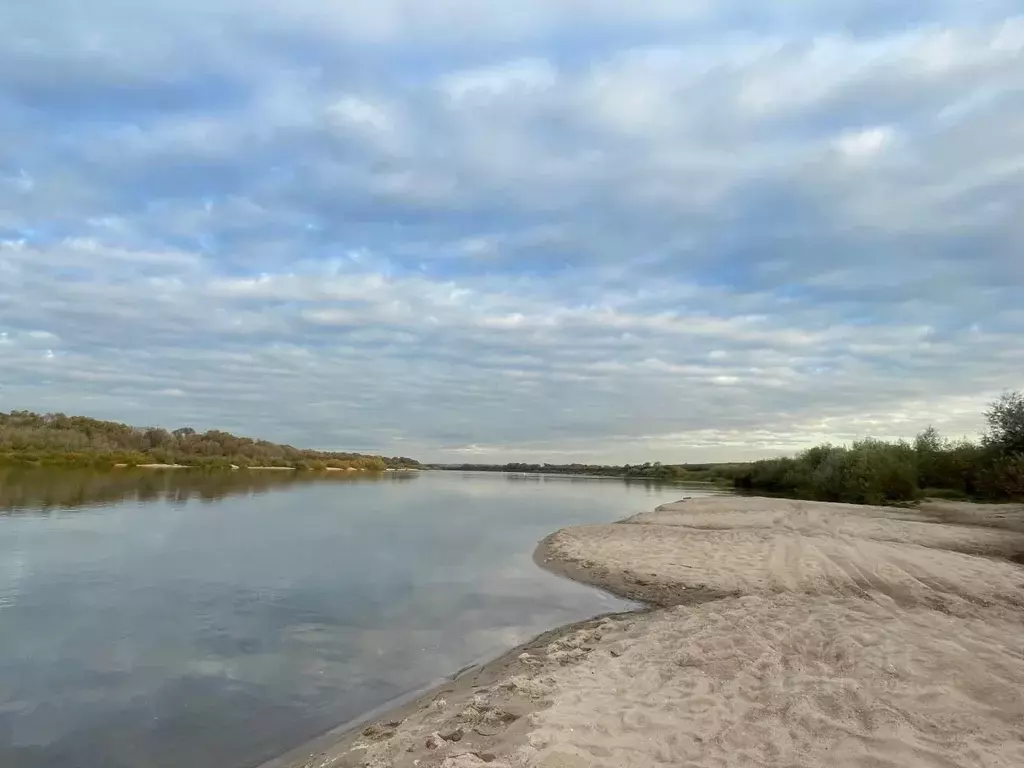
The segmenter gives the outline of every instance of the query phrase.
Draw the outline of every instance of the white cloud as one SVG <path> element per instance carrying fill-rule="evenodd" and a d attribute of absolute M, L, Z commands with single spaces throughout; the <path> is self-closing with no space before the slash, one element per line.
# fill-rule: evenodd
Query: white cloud
<path fill-rule="evenodd" d="M 543 91 L 554 87 L 557 81 L 557 74 L 549 62 L 541 59 L 524 59 L 511 61 L 488 67 L 453 72 L 443 77 L 440 86 L 442 90 L 450 99 L 460 102 L 476 99 L 496 99 L 504 97 L 520 97 L 534 91 Z"/>
<path fill-rule="evenodd" d="M 62 0 L 0 8 L 0 21 L 18 42 L 0 53 L 0 140 L 19 148 L 18 165 L 0 173 L 0 343 L 4 347 L 5 406 L 87 412 L 150 424 L 192 422 L 313 445 L 450 457 L 583 457 L 634 461 L 742 457 L 865 434 L 908 434 L 931 421 L 955 433 L 976 430 L 984 398 L 1021 383 L 1019 298 L 1024 168 L 1020 161 L 1023 20 L 998 0 L 971 6 L 936 0 L 909 7 L 882 0 L 764 7 L 682 2 L 348 3 L 219 0 L 213 7 L 103 0 L 84 14 Z"/>
<path fill-rule="evenodd" d="M 388 133 L 394 130 L 393 120 L 384 108 L 361 98 L 349 95 L 341 98 L 328 108 L 331 116 L 348 125 L 359 128 L 364 127 L 378 133 Z"/>
<path fill-rule="evenodd" d="M 836 140 L 836 146 L 843 155 L 853 160 L 863 160 L 868 159 L 882 152 L 894 141 L 895 133 L 890 127 L 874 127 L 845 133 Z"/>
<path fill-rule="evenodd" d="M 290 19 L 306 28 L 316 26 L 340 37 L 377 44 L 423 39 L 455 44 L 469 40 L 510 41 L 533 38 L 580 23 L 583 18 L 590 25 L 614 27 L 621 24 L 683 26 L 700 18 L 708 5 L 700 0 L 642 0 L 625 6 L 614 0 L 521 0 L 517 2 L 504 1 L 482 5 L 456 0 L 437 0 L 426 4 L 409 0 L 379 0 L 372 2 L 333 3 L 328 0 L 301 0 L 286 4 L 276 0 L 261 0 L 261 4 L 273 18 Z"/>

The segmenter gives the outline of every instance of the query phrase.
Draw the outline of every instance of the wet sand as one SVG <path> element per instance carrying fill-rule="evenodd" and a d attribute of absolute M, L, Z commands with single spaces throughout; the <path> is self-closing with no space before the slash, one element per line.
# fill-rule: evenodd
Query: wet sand
<path fill-rule="evenodd" d="M 263 768 L 436 768 L 562 768 L 644 766 L 1024 766 L 1024 567 L 1012 562 L 1024 553 L 1024 507 L 935 502 L 908 510 L 742 497 L 721 497 L 673 503 L 616 524 L 564 529 L 541 541 L 535 559 L 548 569 L 658 608 L 602 618 L 556 630 L 356 727 L 335 731 Z"/>

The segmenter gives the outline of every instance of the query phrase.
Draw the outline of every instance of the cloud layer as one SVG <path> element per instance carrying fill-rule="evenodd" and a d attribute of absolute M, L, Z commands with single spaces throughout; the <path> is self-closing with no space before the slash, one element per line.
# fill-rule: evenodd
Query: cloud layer
<path fill-rule="evenodd" d="M 0 8 L 7 41 L 0 58 L 0 407 L 87 413 L 141 423 L 218 427 L 316 447 L 372 450 L 446 460 L 700 460 L 761 456 L 823 440 L 912 434 L 930 422 L 957 435 L 977 431 L 984 402 L 1004 389 L 1024 387 L 1024 223 L 1024 98 L 1024 18 L 1011 2 L 797 2 L 756 10 L 741 2 L 464 2 L 226 0 L 137 3 L 46 0 Z"/>

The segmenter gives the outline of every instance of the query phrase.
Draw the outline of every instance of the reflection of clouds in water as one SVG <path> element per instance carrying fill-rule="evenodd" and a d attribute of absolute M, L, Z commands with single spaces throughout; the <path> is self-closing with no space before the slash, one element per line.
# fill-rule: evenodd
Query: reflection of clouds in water
<path fill-rule="evenodd" d="M 217 768 L 258 761 L 341 722 L 563 623 L 626 606 L 595 590 L 546 574 L 530 558 L 538 540 L 556 528 L 582 521 L 611 520 L 682 496 L 679 488 L 639 489 L 611 481 L 516 483 L 498 476 L 425 473 L 416 483 L 314 484 L 293 486 L 285 493 L 225 498 L 215 505 L 174 507 L 163 501 L 68 513 L 0 516 L 0 577 L 26 597 L 0 613 L 0 679 L 17 681 L 17 687 L 0 692 L 0 765 L 74 765 L 83 768 Z M 30 756 L 6 752 L 4 730 L 36 745 Z"/>
<path fill-rule="evenodd" d="M 447 475 L 473 481 L 482 475 L 491 477 L 491 481 L 484 483 L 451 483 L 444 491 L 462 497 L 480 499 L 507 499 L 511 489 L 520 494 L 531 495 L 536 492 L 542 492 L 548 501 L 574 499 L 593 502 L 593 494 L 605 486 L 616 489 L 612 492 L 620 495 L 624 492 L 642 504 L 645 498 L 668 496 L 673 498 L 688 491 L 687 486 L 657 483 L 625 482 L 619 478 L 588 477 L 584 476 L 518 474 L 512 473 L 452 472 Z M 699 493 L 705 489 L 697 489 Z"/>
<path fill-rule="evenodd" d="M 628 609 L 631 604 L 571 582 L 556 579 L 537 570 L 538 578 L 525 578 L 515 569 L 505 568 L 505 574 L 512 572 L 518 574 L 511 581 L 496 577 L 486 584 L 474 582 L 471 590 L 464 583 L 432 591 L 411 603 L 394 606 L 394 615 L 401 618 L 393 626 L 361 632 L 359 641 L 364 653 L 386 658 L 390 661 L 381 673 L 390 680 L 402 680 L 410 671 L 426 681 L 447 674 L 462 666 L 521 643 L 553 626 L 602 613 Z"/>
<path fill-rule="evenodd" d="M 206 659 L 196 659 L 190 660 L 183 665 L 183 673 L 188 676 L 221 678 L 228 679 L 246 679 L 241 673 L 243 662 L 222 658 L 210 658 Z"/>
<path fill-rule="evenodd" d="M 322 623 L 293 624 L 280 634 L 281 656 L 306 656 L 302 649 L 313 649 L 318 660 L 295 677 L 303 682 L 305 696 L 319 696 L 343 679 L 351 689 L 369 688 L 397 696 L 411 688 L 410 679 L 421 685 L 447 675 L 464 665 L 498 653 L 527 640 L 553 626 L 599 613 L 628 609 L 630 604 L 580 585 L 551 577 L 527 561 L 529 567 L 507 565 L 488 575 L 487 580 L 425 584 L 403 599 L 391 600 L 376 618 L 377 626 L 364 628 Z"/>
<path fill-rule="evenodd" d="M 0 611 L 15 604 L 18 596 L 21 583 L 29 572 L 29 557 L 23 551 L 15 550 L 0 560 Z"/>
<path fill-rule="evenodd" d="M 183 766 L 231 766 L 239 764 L 238 745 L 224 739 L 226 732 L 244 736 L 246 750 L 258 761 L 278 753 L 284 733 L 277 723 L 293 723 L 304 716 L 304 705 L 297 701 L 266 699 L 258 687 L 236 684 L 225 686 L 219 676 L 180 676 L 140 695 L 77 712 L 62 711 L 62 706 L 42 706 L 32 724 L 18 724 L 18 740 L 6 745 L 0 740 L 0 765 L 21 768 L 52 768 L 57 765 L 78 768 L 179 768 Z"/>
<path fill-rule="evenodd" d="M 343 630 L 343 628 L 329 625 L 312 623 L 295 625 L 286 628 L 282 633 L 282 640 L 285 645 L 295 643 L 316 648 L 329 648 L 338 632 Z"/>

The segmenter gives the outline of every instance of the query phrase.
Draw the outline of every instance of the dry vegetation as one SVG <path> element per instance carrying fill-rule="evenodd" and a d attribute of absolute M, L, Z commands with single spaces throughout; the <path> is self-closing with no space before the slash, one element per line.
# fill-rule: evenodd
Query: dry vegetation
<path fill-rule="evenodd" d="M 164 464 L 214 468 L 263 466 L 318 470 L 330 468 L 382 471 L 387 468 L 419 466 L 416 461 L 403 457 L 386 457 L 344 452 L 327 452 L 302 449 L 213 430 L 202 433 L 187 427 L 171 431 L 155 427 L 136 427 L 120 423 L 62 414 L 38 414 L 25 411 L 0 412 L 0 464 L 27 464 L 89 466 Z"/>

